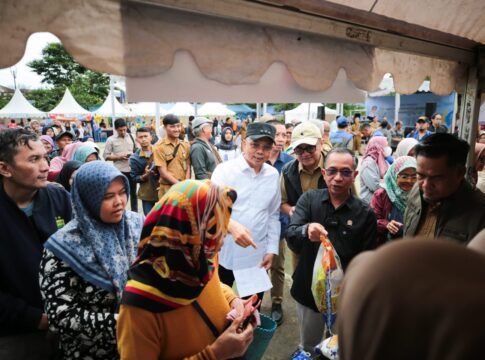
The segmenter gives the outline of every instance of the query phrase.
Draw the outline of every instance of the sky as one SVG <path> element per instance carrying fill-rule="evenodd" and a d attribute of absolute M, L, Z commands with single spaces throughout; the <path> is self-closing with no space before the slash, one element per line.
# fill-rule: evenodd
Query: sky
<path fill-rule="evenodd" d="M 14 67 L 17 71 L 17 85 L 21 88 L 33 89 L 42 87 L 46 87 L 46 85 L 41 83 L 42 77 L 33 72 L 26 64 L 35 59 L 39 59 L 42 57 L 41 53 L 43 48 L 49 43 L 54 42 L 60 42 L 60 40 L 53 34 L 45 32 L 39 32 L 31 35 L 28 40 L 25 53 L 22 59 Z M 0 85 L 6 86 L 13 89 L 14 87 L 14 83 L 10 68 L 0 69 Z"/>

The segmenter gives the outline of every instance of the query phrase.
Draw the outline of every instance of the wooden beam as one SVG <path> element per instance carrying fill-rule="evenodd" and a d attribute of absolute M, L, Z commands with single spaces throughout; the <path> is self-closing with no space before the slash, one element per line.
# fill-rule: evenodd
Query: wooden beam
<path fill-rule="evenodd" d="M 457 48 L 467 50 L 475 50 L 480 44 L 469 39 L 431 29 L 421 26 L 412 24 L 396 19 L 366 11 L 353 8 L 324 0 L 254 0 L 252 1 L 271 4 L 276 6 L 285 7 L 294 11 L 315 15 L 348 23 L 356 24 L 370 29 L 383 31 L 394 34 Z"/>
<path fill-rule="evenodd" d="M 232 20 L 241 22 L 258 24 L 258 25 L 292 30 L 376 47 L 454 61 L 470 65 L 475 63 L 476 56 L 474 51 L 449 46 L 395 34 L 380 30 L 376 30 L 339 20 L 325 18 L 320 16 L 296 12 L 286 8 L 242 0 L 128 0 L 128 3 L 138 3 L 159 6 L 186 12 Z"/>

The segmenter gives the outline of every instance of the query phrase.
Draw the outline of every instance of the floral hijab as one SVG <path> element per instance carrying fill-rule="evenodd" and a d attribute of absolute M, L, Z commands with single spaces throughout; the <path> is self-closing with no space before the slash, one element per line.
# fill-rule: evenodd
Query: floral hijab
<path fill-rule="evenodd" d="M 155 206 L 146 218 L 139 247 L 139 255 L 128 273 L 129 278 L 122 299 L 122 304 L 139 307 L 152 312 L 159 313 L 173 310 L 191 304 L 200 294 L 215 272 L 214 256 L 220 247 L 222 239 L 226 234 L 233 202 L 237 194 L 229 188 L 220 188 L 208 180 L 204 181 L 186 180 L 173 186 Z"/>
<path fill-rule="evenodd" d="M 416 159 L 412 157 L 408 156 L 404 156 L 397 158 L 387 171 L 384 177 L 384 184 L 382 184 L 386 191 L 389 198 L 394 206 L 396 206 L 399 211 L 403 214 L 405 209 L 407 200 L 407 192 L 405 192 L 398 186 L 397 182 L 397 178 L 400 173 L 404 170 L 410 168 L 416 169 Z"/>
<path fill-rule="evenodd" d="M 59 230 L 48 239 L 44 246 L 67 264 L 80 276 L 92 284 L 116 295 L 119 302 L 127 277 L 127 271 L 130 265 L 135 259 L 138 240 L 139 240 L 143 222 L 143 218 L 140 214 L 126 210 L 120 222 L 116 224 L 106 224 L 100 218 L 101 204 L 107 189 L 115 178 L 122 178 L 128 195 L 129 193 L 129 184 L 127 178 L 112 165 L 101 161 L 94 161 L 83 165 L 78 170 L 71 191 L 71 196 L 73 211 L 73 218 L 66 226 Z"/>

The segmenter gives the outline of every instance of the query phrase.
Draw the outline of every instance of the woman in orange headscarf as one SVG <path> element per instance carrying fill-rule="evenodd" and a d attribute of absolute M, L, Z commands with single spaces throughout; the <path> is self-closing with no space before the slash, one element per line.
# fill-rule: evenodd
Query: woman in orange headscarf
<path fill-rule="evenodd" d="M 128 272 L 129 279 L 124 290 L 118 323 L 118 349 L 122 359 L 222 359 L 238 357 L 245 353 L 252 340 L 253 329 L 251 325 L 241 331 L 242 319 L 241 315 L 230 325 L 226 317 L 232 306 L 241 311 L 242 301 L 235 296 L 231 289 L 220 282 L 218 274 L 217 253 L 222 246 L 229 222 L 232 205 L 237 194 L 229 188 L 221 189 L 209 181 L 199 181 L 187 180 L 174 185 L 155 206 L 146 218 L 139 248 L 139 256 Z"/>

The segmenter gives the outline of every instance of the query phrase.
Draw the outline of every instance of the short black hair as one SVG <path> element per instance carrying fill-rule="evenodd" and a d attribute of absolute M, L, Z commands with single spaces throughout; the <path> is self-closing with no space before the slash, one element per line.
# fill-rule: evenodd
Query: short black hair
<path fill-rule="evenodd" d="M 447 156 L 447 163 L 449 167 L 465 166 L 470 147 L 470 146 L 466 141 L 459 139 L 452 135 L 447 133 L 435 133 L 425 138 L 415 146 L 415 151 L 416 157 L 421 156 L 429 158 L 439 158 L 443 156 Z"/>
<path fill-rule="evenodd" d="M 365 123 L 361 125 L 360 130 L 362 130 L 366 128 L 371 128 L 370 124 L 369 123 Z"/>
<path fill-rule="evenodd" d="M 380 127 L 384 129 L 385 128 L 388 126 L 388 122 L 384 120 L 383 120 L 380 125 Z"/>
<path fill-rule="evenodd" d="M 39 139 L 36 133 L 30 131 L 26 129 L 18 128 L 13 129 L 7 129 L 0 132 L 0 161 L 2 161 L 13 165 L 13 160 L 18 151 L 19 146 L 28 146 L 30 149 L 29 141 L 38 141 Z"/>
<path fill-rule="evenodd" d="M 358 118 L 360 119 L 361 117 L 361 113 L 357 113 L 359 112 L 355 113 L 354 112 L 353 119 Z"/>
<path fill-rule="evenodd" d="M 126 120 L 122 118 L 119 118 L 114 121 L 114 128 L 117 129 L 122 127 L 126 127 L 127 125 Z"/>
<path fill-rule="evenodd" d="M 291 123 L 286 123 L 285 126 L 286 129 L 292 128 L 296 127 Z"/>
<path fill-rule="evenodd" d="M 195 117 L 192 115 L 190 116 L 189 116 L 188 120 L 189 122 L 193 121 Z"/>
<path fill-rule="evenodd" d="M 334 147 L 336 148 L 332 148 L 327 154 L 325 158 L 324 163 L 325 169 L 327 165 L 327 160 L 329 159 L 331 155 L 336 153 L 339 154 L 346 154 L 351 156 L 353 160 L 353 164 L 354 168 L 352 169 L 357 170 L 358 160 L 357 158 L 352 151 L 346 148 L 340 147 Z"/>
<path fill-rule="evenodd" d="M 141 133 L 151 133 L 150 129 L 149 129 L 146 127 L 141 127 L 136 130 L 136 134 Z"/>
<path fill-rule="evenodd" d="M 180 122 L 180 120 L 176 115 L 172 114 L 168 114 L 163 118 L 163 122 L 162 120 L 164 126 L 174 124 L 176 124 Z"/>
<path fill-rule="evenodd" d="M 438 115 L 442 115 L 438 113 L 434 113 L 431 117 L 431 120 L 436 119 L 434 118 Z"/>

